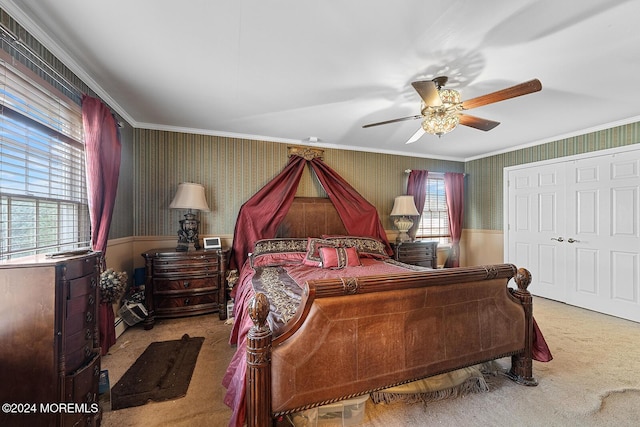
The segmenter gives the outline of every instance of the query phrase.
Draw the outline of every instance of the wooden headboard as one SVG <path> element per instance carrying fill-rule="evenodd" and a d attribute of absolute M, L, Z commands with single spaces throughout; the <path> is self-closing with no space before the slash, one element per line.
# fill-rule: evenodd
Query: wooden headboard
<path fill-rule="evenodd" d="M 318 237 L 324 234 L 345 235 L 347 232 L 341 219 L 330 199 L 317 197 L 295 197 L 290 209 L 278 228 L 276 237 L 289 237 L 293 238 L 300 237 Z"/>

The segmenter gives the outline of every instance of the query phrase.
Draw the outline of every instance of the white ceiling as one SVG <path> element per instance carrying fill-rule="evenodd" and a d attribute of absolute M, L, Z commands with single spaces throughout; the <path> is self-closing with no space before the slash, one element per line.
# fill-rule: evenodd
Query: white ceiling
<path fill-rule="evenodd" d="M 140 127 L 304 144 L 309 137 L 320 138 L 315 146 L 458 160 L 467 160 L 640 120 L 640 1 L 623 0 L 397 0 L 318 1 L 302 0 L 188 0 L 121 0 L 99 1 L 75 0 L 0 0 L 0 6 L 32 33 L 132 125 Z M 420 126 L 419 119 L 363 129 L 364 124 L 419 114 L 420 99 L 410 82 L 441 75 L 449 76 L 447 87 L 458 89 L 465 100 L 536 78 L 542 81 L 543 91 L 470 110 L 470 114 L 502 123 L 488 133 L 463 126 L 440 138 L 426 134 L 414 144 L 404 144 Z"/>

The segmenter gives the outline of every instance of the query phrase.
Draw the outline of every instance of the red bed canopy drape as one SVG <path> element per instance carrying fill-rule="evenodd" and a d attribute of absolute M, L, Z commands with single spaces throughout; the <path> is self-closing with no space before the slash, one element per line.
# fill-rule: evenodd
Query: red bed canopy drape
<path fill-rule="evenodd" d="M 286 215 L 293 201 L 305 165 L 309 164 L 335 207 L 349 234 L 360 236 L 368 236 L 377 238 L 384 242 L 387 247 L 387 251 L 390 255 L 392 251 L 375 207 L 367 201 L 349 184 L 319 158 L 309 160 L 297 155 L 292 155 L 285 169 L 247 201 L 240 209 L 235 226 L 231 258 L 231 269 L 238 269 L 243 265 L 256 240 L 275 237 L 278 226 Z"/>

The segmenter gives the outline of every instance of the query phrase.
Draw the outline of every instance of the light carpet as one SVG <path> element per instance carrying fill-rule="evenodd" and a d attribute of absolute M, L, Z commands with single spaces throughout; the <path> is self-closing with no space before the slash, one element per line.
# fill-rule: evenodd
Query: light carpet
<path fill-rule="evenodd" d="M 534 314 L 555 359 L 548 363 L 534 362 L 534 375 L 540 384 L 536 387 L 519 386 L 501 375 L 489 378 L 489 391 L 433 402 L 408 404 L 404 403 L 378 404 L 367 401 L 363 426 L 372 427 L 403 426 L 610 426 L 640 426 L 640 324 L 536 297 L 534 301 Z M 206 337 L 185 398 L 115 411 L 105 411 L 102 426 L 226 426 L 232 412 L 221 402 L 226 390 L 221 386 L 221 379 L 234 350 L 228 343 L 230 328 L 214 314 L 189 318 L 157 320 L 155 328 L 147 332 L 138 326 L 127 329 L 103 359 L 102 367 L 108 370 L 113 385 L 151 342 L 179 338 L 184 334 Z M 510 359 L 500 359 L 499 364 L 507 369 Z"/>

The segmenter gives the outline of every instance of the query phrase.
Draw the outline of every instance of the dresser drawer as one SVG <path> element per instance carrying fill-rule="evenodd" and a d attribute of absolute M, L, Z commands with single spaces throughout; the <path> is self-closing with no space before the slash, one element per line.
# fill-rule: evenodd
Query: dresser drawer
<path fill-rule="evenodd" d="M 94 292 L 93 294 L 87 294 L 79 296 L 75 298 L 69 299 L 66 302 L 66 306 L 67 318 L 71 317 L 81 312 L 86 312 L 87 310 L 91 310 L 95 311 L 96 300 L 97 298 Z"/>
<path fill-rule="evenodd" d="M 165 297 L 155 300 L 155 307 L 157 312 L 161 313 L 165 310 L 170 309 L 180 309 L 189 308 L 194 310 L 204 308 L 204 306 L 210 306 L 214 308 L 218 307 L 217 295 L 214 293 L 206 293 L 208 294 L 190 295 L 186 295 L 170 297 Z"/>
<path fill-rule="evenodd" d="M 66 333 L 65 334 L 67 338 L 78 332 L 83 331 L 90 328 L 94 328 L 96 324 L 96 312 L 95 308 L 88 308 L 83 311 L 78 312 L 71 315 L 67 315 L 66 323 L 65 328 Z"/>
<path fill-rule="evenodd" d="M 67 298 L 72 299 L 83 295 L 92 294 L 96 294 L 97 283 L 98 279 L 96 275 L 93 274 L 66 281 L 67 294 Z"/>
<path fill-rule="evenodd" d="M 434 266 L 435 262 L 434 260 L 430 259 L 424 260 L 426 259 L 420 258 L 408 258 L 406 259 L 402 259 L 401 262 L 408 264 L 424 267 L 431 268 L 436 268 L 436 266 Z"/>
<path fill-rule="evenodd" d="M 96 354 L 90 362 L 82 368 L 72 374 L 65 377 L 65 394 L 66 402 L 79 403 L 90 403 L 97 402 L 98 394 L 98 389 L 100 369 L 100 355 Z"/>
<path fill-rule="evenodd" d="M 66 371 L 73 371 L 84 365 L 91 359 L 97 351 L 94 347 L 94 343 L 98 340 L 94 340 L 94 328 L 86 328 L 86 329 L 78 331 L 68 336 L 65 343 L 65 347 Z"/>
<path fill-rule="evenodd" d="M 182 274 L 186 272 L 196 272 L 219 271 L 219 266 L 218 257 L 205 258 L 201 257 L 181 259 L 159 259 L 154 261 L 153 266 L 153 270 L 154 276 L 158 275 L 175 274 Z"/>
<path fill-rule="evenodd" d="M 402 245 L 398 248 L 399 256 L 402 257 L 409 257 L 432 258 L 435 256 L 433 245 Z"/>
<path fill-rule="evenodd" d="M 75 260 L 70 260 L 64 267 L 63 273 L 66 280 L 70 280 L 76 278 L 89 275 L 94 273 L 98 271 L 98 256 L 93 256 Z"/>
<path fill-rule="evenodd" d="M 71 372 L 86 364 L 90 360 L 97 354 L 99 353 L 99 349 L 93 347 L 93 343 L 91 342 L 83 346 L 72 351 L 67 350 L 66 361 L 66 371 Z"/>
<path fill-rule="evenodd" d="M 215 290 L 219 288 L 218 274 L 216 273 L 206 277 L 186 277 L 178 279 L 154 279 L 154 293 L 172 292 L 192 290 Z"/>
<path fill-rule="evenodd" d="M 63 414 L 63 426 L 90 426 L 99 425 L 101 414 L 98 401 L 100 364 L 100 355 L 96 354 L 87 365 L 70 375 L 65 376 L 64 381 L 64 389 L 65 403 L 75 403 L 81 405 L 77 413 L 69 413 Z"/>

